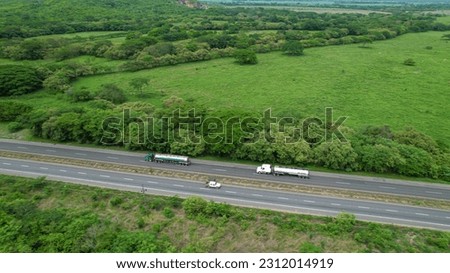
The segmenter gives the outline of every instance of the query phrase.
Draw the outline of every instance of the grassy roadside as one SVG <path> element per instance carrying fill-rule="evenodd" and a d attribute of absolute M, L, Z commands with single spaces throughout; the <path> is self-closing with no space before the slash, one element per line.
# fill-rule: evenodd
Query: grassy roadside
<path fill-rule="evenodd" d="M 29 179 L 0 175 L 0 212 L 2 225 L 10 228 L 0 230 L 0 252 L 176 252 L 204 252 L 208 253 L 221 252 L 326 252 L 449 252 L 450 240 L 450 233 L 430 230 L 386 225 L 356 221 L 352 215 L 342 214 L 335 218 L 291 214 L 265 210 L 243 208 L 210 202 L 193 197 L 184 200 L 177 197 L 163 197 L 48 181 L 44 179 Z"/>

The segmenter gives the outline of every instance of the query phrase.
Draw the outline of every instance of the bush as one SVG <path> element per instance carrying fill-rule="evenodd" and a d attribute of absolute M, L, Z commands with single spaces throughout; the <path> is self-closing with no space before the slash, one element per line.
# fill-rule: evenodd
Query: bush
<path fill-rule="evenodd" d="M 110 204 L 114 207 L 116 207 L 123 203 L 123 199 L 120 197 L 113 197 L 112 199 L 111 197 Z"/>
<path fill-rule="evenodd" d="M 32 110 L 32 107 L 26 104 L 18 102 L 12 101 L 0 101 L 0 121 L 12 121 L 16 120 L 17 117 Z"/>
<path fill-rule="evenodd" d="M 204 214 L 208 203 L 207 201 L 199 197 L 188 197 L 183 203 L 183 208 L 188 218 L 191 218 L 200 215 Z"/>
<path fill-rule="evenodd" d="M 170 208 L 166 207 L 165 209 L 164 207 L 163 214 L 166 218 L 170 218 L 169 219 L 174 217 L 175 215 L 174 213 Z"/>
<path fill-rule="evenodd" d="M 12 122 L 8 124 L 8 130 L 10 133 L 14 133 L 19 131 L 23 129 L 23 127 L 21 123 L 17 122 Z"/>
<path fill-rule="evenodd" d="M 413 59 L 410 58 L 406 59 L 403 63 L 404 65 L 411 66 L 415 66 L 416 64 L 416 63 Z"/>
<path fill-rule="evenodd" d="M 235 58 L 237 63 L 242 65 L 249 64 L 257 64 L 257 57 L 255 52 L 251 50 L 246 49 L 242 49 L 240 50 L 236 50 L 235 54 L 234 55 Z"/>
<path fill-rule="evenodd" d="M 42 87 L 42 80 L 34 68 L 24 66 L 14 65 L 0 65 L 0 96 L 20 95 L 32 92 L 37 90 Z"/>
<path fill-rule="evenodd" d="M 104 99 L 111 102 L 115 104 L 120 104 L 126 102 L 127 100 L 123 90 L 118 87 L 114 84 L 104 84 L 102 88 L 98 95 L 101 99 Z"/>
<path fill-rule="evenodd" d="M 74 90 L 71 90 L 66 92 L 67 94 L 73 102 L 84 102 L 89 101 L 93 99 L 93 95 L 86 89 L 82 88 L 83 89 L 72 91 Z"/>

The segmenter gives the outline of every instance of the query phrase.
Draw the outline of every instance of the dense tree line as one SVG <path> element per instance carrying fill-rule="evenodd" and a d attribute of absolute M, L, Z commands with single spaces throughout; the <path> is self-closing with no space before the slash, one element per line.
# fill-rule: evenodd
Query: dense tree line
<path fill-rule="evenodd" d="M 123 146 L 131 150 L 146 150 L 195 156 L 211 155 L 269 163 L 302 166 L 314 165 L 342 171 L 362 171 L 378 173 L 395 173 L 407 176 L 426 177 L 450 180 L 450 157 L 449 148 L 443 144 L 435 142 L 432 138 L 411 128 L 393 132 L 388 126 L 371 126 L 355 131 L 345 127 L 341 128 L 346 139 L 326 139 L 326 125 L 317 126 L 312 129 L 301 120 L 296 121 L 295 125 L 280 125 L 270 129 L 263 126 L 266 122 L 262 117 L 252 113 L 220 112 L 211 116 L 206 109 L 196 107 L 195 117 L 191 115 L 189 104 L 176 97 L 169 98 L 164 103 L 167 108 L 161 109 L 147 103 L 127 103 L 115 106 L 113 98 L 122 95 L 119 88 L 105 84 L 96 96 L 90 95 L 90 106 L 96 109 L 74 106 L 66 109 L 46 111 L 38 109 L 34 110 L 24 105 L 13 103 L 2 108 L 16 121 L 18 128 L 29 128 L 34 136 L 61 142 L 73 142 Z M 26 112 L 11 114 L 15 109 Z M 164 121 L 164 117 L 170 117 L 170 123 Z M 237 123 L 226 123 L 233 120 Z"/>

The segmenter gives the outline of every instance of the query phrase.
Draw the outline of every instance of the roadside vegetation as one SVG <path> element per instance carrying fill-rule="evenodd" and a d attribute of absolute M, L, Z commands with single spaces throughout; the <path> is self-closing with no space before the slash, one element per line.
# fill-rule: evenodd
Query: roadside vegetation
<path fill-rule="evenodd" d="M 329 217 L 319 217 L 237 207 L 208 201 L 197 197 L 182 198 L 156 196 L 48 181 L 43 178 L 34 179 L 13 177 L 1 175 L 0 180 L 0 252 L 63 253 L 72 252 L 112 252 L 116 253 L 147 252 L 232 252 L 397 252 L 413 252 L 448 253 L 450 248 L 450 233 L 423 229 L 409 228 L 356 221 L 352 214 L 342 213 L 335 218 Z"/>
<path fill-rule="evenodd" d="M 345 171 L 363 171 L 450 180 L 449 127 L 445 104 L 448 98 L 446 62 L 449 25 L 437 15 L 405 12 L 362 14 L 323 14 L 275 9 L 205 7 L 199 4 L 185 6 L 178 1 L 81 1 L 65 0 L 49 5 L 39 1 L 0 1 L 6 20 L 0 21 L 0 123 L 12 134 L 23 136 L 23 129 L 33 137 L 52 141 L 121 146 L 131 150 L 148 150 L 198 156 L 212 156 L 300 166 L 316 166 Z M 331 141 L 326 132 L 333 129 L 333 121 L 309 124 L 311 117 L 323 118 L 325 107 L 334 107 L 334 116 L 350 116 L 340 129 L 348 142 Z M 199 120 L 247 120 L 244 126 L 195 127 Z M 277 128 L 267 128 L 263 113 L 269 107 L 278 118 L 293 117 L 293 122 L 279 123 Z M 160 123 L 149 127 L 148 118 L 174 117 L 173 124 Z"/>

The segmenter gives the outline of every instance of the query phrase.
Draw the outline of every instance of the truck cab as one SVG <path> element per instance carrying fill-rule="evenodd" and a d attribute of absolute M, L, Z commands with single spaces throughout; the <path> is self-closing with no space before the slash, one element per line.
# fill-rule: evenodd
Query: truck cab
<path fill-rule="evenodd" d="M 272 166 L 269 164 L 262 164 L 262 165 L 257 167 L 256 172 L 256 173 L 261 174 L 268 174 L 272 173 Z"/>

